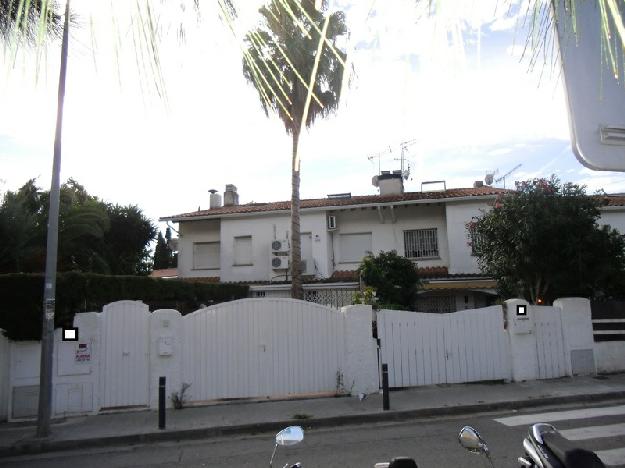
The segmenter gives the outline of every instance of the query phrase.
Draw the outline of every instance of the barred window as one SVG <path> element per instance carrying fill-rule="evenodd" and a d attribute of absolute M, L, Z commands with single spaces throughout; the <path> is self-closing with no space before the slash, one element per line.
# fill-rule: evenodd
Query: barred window
<path fill-rule="evenodd" d="M 471 245 L 471 255 L 476 257 L 479 253 L 481 248 L 482 242 L 482 236 L 478 233 L 475 231 L 471 231 L 470 233 Z"/>
<path fill-rule="evenodd" d="M 432 228 L 428 229 L 423 229 L 404 231 L 404 238 L 405 256 L 409 258 L 435 258 L 439 257 L 437 234 L 437 228 Z"/>

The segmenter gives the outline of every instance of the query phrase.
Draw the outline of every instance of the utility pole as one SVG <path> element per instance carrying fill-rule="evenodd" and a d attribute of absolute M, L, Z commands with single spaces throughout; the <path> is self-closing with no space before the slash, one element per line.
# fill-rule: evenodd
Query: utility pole
<path fill-rule="evenodd" d="M 61 156 L 62 126 L 68 52 L 68 43 L 70 0 L 67 0 L 65 13 L 58 92 L 58 101 L 53 163 L 47 236 L 46 265 L 44 285 L 41 348 L 39 400 L 37 431 L 37 437 L 47 437 L 50 432 L 50 426 L 52 395 L 52 377 L 54 338 L 54 325 L 57 259 L 58 249 L 58 225 L 60 194 L 60 178 Z"/>

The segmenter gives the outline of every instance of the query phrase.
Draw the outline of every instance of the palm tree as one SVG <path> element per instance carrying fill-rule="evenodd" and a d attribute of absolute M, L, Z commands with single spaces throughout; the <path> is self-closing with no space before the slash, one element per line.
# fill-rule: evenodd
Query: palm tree
<path fill-rule="evenodd" d="M 7 44 L 16 34 L 30 42 L 34 42 L 40 35 L 40 33 L 46 32 L 50 35 L 58 37 L 62 34 L 63 22 L 62 16 L 57 13 L 58 7 L 57 2 L 53 0 L 33 0 L 29 1 L 11 0 L 0 0 L 0 40 Z"/>
<path fill-rule="evenodd" d="M 314 0 L 272 0 L 269 4 L 260 8 L 261 24 L 246 34 L 243 67 L 244 76 L 257 90 L 262 108 L 268 117 L 270 110 L 277 113 L 284 125 L 286 131 L 292 138 L 291 252 L 290 266 L 292 281 L 292 298 L 303 299 L 301 270 L 300 207 L 299 189 L 300 185 L 300 167 L 298 155 L 298 145 L 300 134 L 304 126 L 310 127 L 317 117 L 324 117 L 336 110 L 339 104 L 344 73 L 346 54 L 334 47 L 336 40 L 347 32 L 344 14 L 339 11 L 326 15 L 327 2 L 321 2 L 320 10 L 316 9 Z M 313 83 L 311 94 L 309 83 Z"/>

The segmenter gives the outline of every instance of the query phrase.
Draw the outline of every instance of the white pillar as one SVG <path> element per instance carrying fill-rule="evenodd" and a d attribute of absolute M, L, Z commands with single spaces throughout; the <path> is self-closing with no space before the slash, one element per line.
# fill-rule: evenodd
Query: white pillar
<path fill-rule="evenodd" d="M 377 345 L 372 333 L 372 326 L 373 314 L 371 305 L 354 305 L 341 308 L 345 316 L 345 369 L 343 369 L 345 390 L 351 390 L 352 395 L 372 393 L 379 391 L 379 382 L 377 358 Z"/>
<path fill-rule="evenodd" d="M 510 299 L 505 302 L 506 326 L 510 342 L 512 373 L 512 381 L 534 380 L 538 378 L 538 360 L 534 324 L 533 307 L 530 306 L 527 301 L 520 299 Z"/>
<path fill-rule="evenodd" d="M 594 345 L 591 310 L 589 300 L 585 298 L 561 298 L 553 302 L 553 308 L 560 309 L 562 321 L 564 342 L 570 374 L 575 375 L 591 375 L 596 373 L 596 367 L 594 353 Z"/>
<path fill-rule="evenodd" d="M 166 376 L 166 407 L 171 408 L 173 405 L 170 397 L 173 392 L 180 392 L 182 383 L 183 366 L 182 353 L 182 325 L 181 314 L 175 309 L 159 309 L 152 313 L 150 319 L 150 380 L 149 384 L 150 408 L 158 408 L 158 382 L 160 376 Z M 194 388 L 190 387 L 186 395 L 187 399 Z"/>

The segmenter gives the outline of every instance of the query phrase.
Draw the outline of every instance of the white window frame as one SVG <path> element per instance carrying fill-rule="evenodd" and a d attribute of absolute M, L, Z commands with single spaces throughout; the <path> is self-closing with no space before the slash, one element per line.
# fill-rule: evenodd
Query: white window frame
<path fill-rule="evenodd" d="M 220 258 L 221 254 L 220 243 L 219 241 L 213 241 L 209 242 L 193 242 L 192 263 L 192 270 L 220 270 Z M 204 265 L 198 265 L 196 262 L 197 258 L 196 251 L 196 246 L 208 246 L 208 245 L 217 247 L 217 252 L 216 263 L 212 264 Z"/>
<path fill-rule="evenodd" d="M 235 236 L 233 239 L 233 266 L 253 266 L 253 240 L 252 235 L 245 235 L 243 236 Z M 237 263 L 237 257 L 236 253 L 237 247 L 237 239 L 249 239 L 250 247 L 250 254 L 249 263 Z"/>
<path fill-rule="evenodd" d="M 440 258 L 440 252 L 438 242 L 438 228 L 425 228 L 421 229 L 404 230 L 404 256 L 413 259 L 436 259 Z M 413 235 L 413 239 L 408 238 Z"/>

